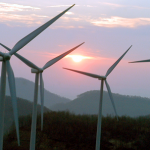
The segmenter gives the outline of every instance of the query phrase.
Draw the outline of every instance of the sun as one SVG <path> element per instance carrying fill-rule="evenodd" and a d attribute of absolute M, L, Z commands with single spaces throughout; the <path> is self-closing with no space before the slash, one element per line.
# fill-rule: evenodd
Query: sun
<path fill-rule="evenodd" d="M 73 55 L 72 58 L 73 61 L 76 62 L 81 62 L 83 59 L 84 58 L 80 55 Z"/>
<path fill-rule="evenodd" d="M 65 57 L 69 57 L 73 59 L 72 60 L 75 62 L 80 62 L 85 59 L 93 59 L 93 57 L 91 57 L 80 55 L 68 55 Z"/>

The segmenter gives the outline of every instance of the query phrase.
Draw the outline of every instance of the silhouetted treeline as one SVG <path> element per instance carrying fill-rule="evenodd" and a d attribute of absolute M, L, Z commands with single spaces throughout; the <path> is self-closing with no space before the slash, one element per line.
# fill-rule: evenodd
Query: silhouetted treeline
<path fill-rule="evenodd" d="M 42 133 L 40 127 L 40 116 L 38 116 L 37 127 L 36 150 L 95 150 L 96 133 L 97 123 L 97 115 L 75 115 L 68 112 L 49 112 L 44 114 L 44 128 Z M 102 132 L 101 149 L 104 150 L 146 150 L 150 149 L 150 144 L 149 140 L 150 138 L 150 120 L 149 116 L 143 117 L 134 118 L 126 117 L 120 117 L 118 122 L 116 118 L 109 116 L 102 118 Z M 21 145 L 19 148 L 17 145 L 16 133 L 13 126 L 9 134 L 5 135 L 4 144 L 4 150 L 28 150 L 29 148 L 30 135 L 31 125 L 31 116 L 20 117 L 20 131 Z"/>

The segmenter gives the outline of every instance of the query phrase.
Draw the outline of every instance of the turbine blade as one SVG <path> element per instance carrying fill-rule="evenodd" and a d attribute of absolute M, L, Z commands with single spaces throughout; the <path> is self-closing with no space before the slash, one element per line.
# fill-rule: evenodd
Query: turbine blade
<path fill-rule="evenodd" d="M 150 62 L 150 59 L 146 60 L 143 60 L 130 62 L 128 63 L 133 63 L 146 62 Z"/>
<path fill-rule="evenodd" d="M 44 100 L 44 84 L 43 80 L 42 73 L 40 73 L 40 88 L 41 102 L 41 132 L 43 129 L 43 114 Z"/>
<path fill-rule="evenodd" d="M 132 46 L 132 44 L 123 55 L 110 67 L 107 72 L 105 76 L 107 77 L 117 65 L 121 60 L 124 56 L 129 50 Z"/>
<path fill-rule="evenodd" d="M 111 91 L 110 87 L 107 81 L 105 79 L 105 82 L 109 96 L 113 106 L 117 119 L 118 121 L 118 116 L 115 105 Z"/>
<path fill-rule="evenodd" d="M 13 110 L 14 114 L 14 118 L 16 129 L 18 144 L 19 146 L 20 144 L 19 129 L 18 114 L 17 101 L 16 94 L 16 90 L 15 81 L 14 74 L 9 61 L 6 61 L 6 65 L 7 69 L 8 78 L 10 93 L 12 101 Z"/>
<path fill-rule="evenodd" d="M 38 93 L 38 87 L 39 73 L 37 73 L 35 78 L 35 82 L 34 97 L 33 107 L 32 116 L 32 122 L 31 129 L 30 144 L 30 150 L 35 150 L 36 136 L 36 129 L 37 115 L 37 107 Z"/>
<path fill-rule="evenodd" d="M 64 53 L 49 61 L 44 65 L 43 69 L 45 69 L 49 67 L 64 57 L 79 47 L 83 44 L 84 44 L 84 42 L 79 45 L 75 47 L 70 50 L 68 50 L 68 51 Z"/>
<path fill-rule="evenodd" d="M 5 103 L 5 99 L 6 85 L 6 63 L 4 62 L 2 62 L 1 76 L 1 80 L 0 93 L 0 150 L 3 150 L 3 139 L 4 131 L 3 133 L 4 129 L 4 117 Z"/>
<path fill-rule="evenodd" d="M 38 67 L 34 64 L 22 56 L 16 53 L 14 55 L 28 66 L 35 69 L 39 69 L 39 67 Z M 2 46 L 9 51 L 11 51 L 11 49 L 1 43 L 0 44 Z"/>
<path fill-rule="evenodd" d="M 94 74 L 89 73 L 76 70 L 66 68 L 62 68 L 68 70 L 82 74 L 90 77 L 101 79 L 105 79 L 105 77 L 103 76 L 101 76 Z"/>
<path fill-rule="evenodd" d="M 35 30 L 31 33 L 29 34 L 25 37 L 24 38 L 17 42 L 13 48 L 9 53 L 11 55 L 15 53 L 23 47 L 38 35 L 48 27 L 54 22 L 58 19 L 66 12 L 74 6 L 76 4 L 73 5 L 67 9 L 63 11 L 63 12 L 59 14 L 55 17 L 47 22 L 43 25 L 39 27 L 39 28 Z"/>

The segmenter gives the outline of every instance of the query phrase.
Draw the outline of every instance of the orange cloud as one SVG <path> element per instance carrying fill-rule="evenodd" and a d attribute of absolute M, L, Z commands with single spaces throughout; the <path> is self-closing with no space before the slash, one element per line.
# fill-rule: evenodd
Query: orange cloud
<path fill-rule="evenodd" d="M 22 15 L 12 14 L 4 13 L 0 13 L 0 19 L 1 17 L 0 22 L 7 22 L 7 24 L 10 22 L 18 22 L 23 23 L 27 25 L 31 25 L 29 26 L 37 24 L 42 24 L 42 20 L 46 18 L 48 18 L 48 16 L 42 16 L 33 14 L 29 15 Z"/>
<path fill-rule="evenodd" d="M 49 28 L 54 29 L 61 28 L 68 29 L 72 29 L 76 27 L 74 26 L 69 26 L 63 25 L 65 26 L 61 25 L 63 26 L 53 26 Z"/>
<path fill-rule="evenodd" d="M 25 51 L 28 53 L 33 53 L 41 56 L 42 55 L 48 57 L 56 57 L 62 54 L 64 52 L 60 53 L 51 53 L 44 51 L 40 52 L 42 51 L 27 50 Z M 67 55 L 66 58 L 71 58 L 75 56 L 80 56 L 84 59 L 97 59 L 101 57 L 88 56 L 86 55 Z M 61 47 L 67 46 L 65 45 L 57 45 Z"/>

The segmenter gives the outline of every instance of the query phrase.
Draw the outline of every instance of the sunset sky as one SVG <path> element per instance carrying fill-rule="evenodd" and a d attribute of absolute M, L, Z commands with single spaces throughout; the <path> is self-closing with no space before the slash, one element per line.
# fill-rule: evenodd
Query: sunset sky
<path fill-rule="evenodd" d="M 100 81 L 92 78 L 62 69 L 64 67 L 101 75 L 104 75 L 109 68 L 132 44 L 133 46 L 113 71 L 108 77 L 108 82 L 111 88 L 112 92 L 121 94 L 142 96 L 150 98 L 150 63 L 130 64 L 127 62 L 137 60 L 150 59 L 150 1 L 142 0 L 134 0 L 130 1 L 122 0 L 108 0 L 104 1 L 100 0 L 57 0 L 53 1 L 45 0 L 28 0 L 24 1 L 16 0 L 1 0 L 0 5 L 0 42 L 11 48 L 22 38 L 44 23 L 52 18 L 73 4 L 77 4 L 42 33 L 19 51 L 18 53 L 25 57 L 40 67 L 43 67 L 47 61 L 76 46 L 83 42 L 86 43 L 66 57 L 46 70 L 43 74 L 46 89 L 61 96 L 73 99 L 78 95 L 89 90 L 99 90 L 100 86 Z M 34 74 L 31 74 L 31 69 L 15 57 L 13 56 L 11 60 L 11 64 L 14 71 L 15 77 L 22 77 L 32 81 L 34 81 Z M 0 47 L 0 51 L 6 52 L 5 48 Z M 73 55 L 77 55 L 74 58 Z"/>

